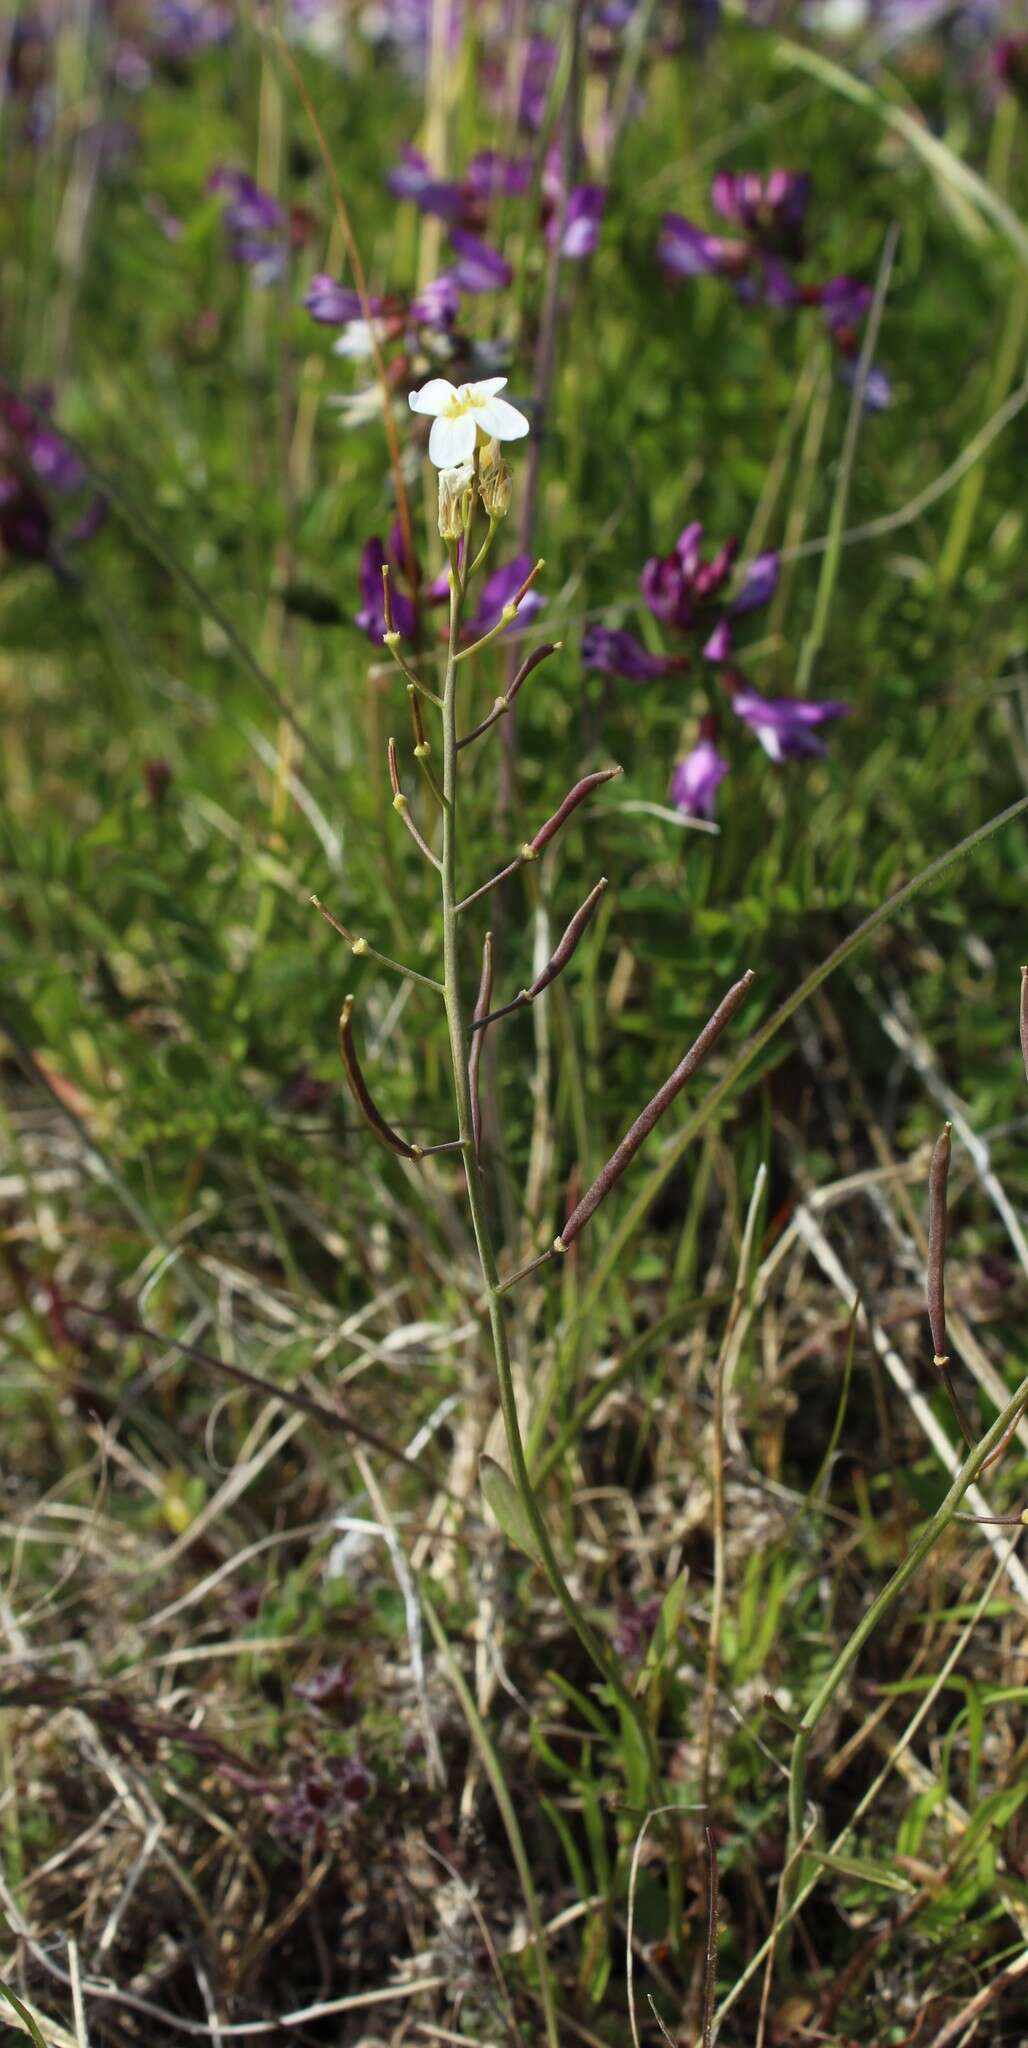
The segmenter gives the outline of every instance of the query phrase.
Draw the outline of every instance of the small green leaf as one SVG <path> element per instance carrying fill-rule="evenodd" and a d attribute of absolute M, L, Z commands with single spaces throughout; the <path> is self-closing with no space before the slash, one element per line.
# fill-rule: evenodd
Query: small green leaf
<path fill-rule="evenodd" d="M 0 1978 L 0 1996 L 7 2000 L 18 2015 L 29 2034 L 36 2048 L 48 2048 L 44 2038 L 32 2014 L 11 1989 Z"/>
<path fill-rule="evenodd" d="M 480 1458 L 479 1471 L 480 1483 L 485 1500 L 495 1520 L 509 1541 L 537 1563 L 541 1563 L 540 1551 L 527 1510 L 511 1478 L 503 1468 L 487 1455 Z"/>
<path fill-rule="evenodd" d="M 886 1889 L 908 1893 L 916 1889 L 908 1879 L 870 1861 L 831 1854 L 813 1849 L 804 1852 L 813 1860 L 840 1875 L 862 1882 L 876 1885 Z"/>

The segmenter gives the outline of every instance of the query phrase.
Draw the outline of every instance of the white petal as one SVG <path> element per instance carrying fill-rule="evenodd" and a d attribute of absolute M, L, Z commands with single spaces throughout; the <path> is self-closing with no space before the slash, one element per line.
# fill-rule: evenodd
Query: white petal
<path fill-rule="evenodd" d="M 491 396 L 483 406 L 476 406 L 476 418 L 485 432 L 499 440 L 521 438 L 530 431 L 530 424 L 526 417 L 506 400 Z"/>
<path fill-rule="evenodd" d="M 418 391 L 409 394 L 409 402 L 411 410 L 416 413 L 435 416 L 441 415 L 446 405 L 455 397 L 455 387 L 445 378 L 436 378 L 431 380 Z"/>
<path fill-rule="evenodd" d="M 506 387 L 508 380 L 505 376 L 476 381 L 473 387 L 476 396 L 485 399 L 491 398 L 498 392 Z"/>
<path fill-rule="evenodd" d="M 476 443 L 476 429 L 475 418 L 469 413 L 456 418 L 438 417 L 434 420 L 429 439 L 429 458 L 440 469 L 457 466 L 471 457 Z"/>

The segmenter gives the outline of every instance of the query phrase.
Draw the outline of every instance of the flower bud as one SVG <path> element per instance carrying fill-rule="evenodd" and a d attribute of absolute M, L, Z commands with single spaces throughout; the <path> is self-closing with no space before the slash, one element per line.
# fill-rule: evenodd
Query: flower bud
<path fill-rule="evenodd" d="M 491 438 L 482 450 L 480 457 L 480 490 L 483 504 L 490 521 L 496 521 L 505 517 L 511 502 L 513 478 L 510 468 L 502 458 L 498 442 Z"/>
<path fill-rule="evenodd" d="M 471 512 L 474 490 L 474 469 L 472 464 L 466 463 L 459 466 L 440 470 L 438 482 L 438 520 L 440 536 L 445 541 L 457 541 L 464 534 Z"/>

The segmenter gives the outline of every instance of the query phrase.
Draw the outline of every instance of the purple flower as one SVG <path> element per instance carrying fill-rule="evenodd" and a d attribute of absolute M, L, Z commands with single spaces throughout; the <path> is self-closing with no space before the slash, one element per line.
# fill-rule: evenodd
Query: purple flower
<path fill-rule="evenodd" d="M 228 41 L 235 30 L 234 12 L 231 6 L 224 4 L 212 4 L 212 0 L 161 0 L 154 11 L 154 33 L 159 52 L 172 62 L 184 62 L 203 51 Z"/>
<path fill-rule="evenodd" d="M 508 286 L 512 282 L 513 272 L 511 266 L 501 254 L 479 238 L 462 229 L 455 228 L 450 231 L 450 240 L 457 253 L 457 260 L 449 274 L 458 289 L 472 295 Z"/>
<path fill-rule="evenodd" d="M 870 307 L 872 292 L 871 287 L 847 276 L 839 276 L 828 281 L 816 291 L 816 301 L 823 310 L 827 329 L 832 340 L 840 347 L 851 348 L 855 346 L 859 329 Z"/>
<path fill-rule="evenodd" d="M 847 715 L 850 707 L 838 702 L 789 698 L 765 699 L 747 683 L 733 692 L 732 703 L 734 711 L 748 724 L 771 759 L 779 763 L 785 759 L 824 755 L 826 750 L 823 742 L 811 729 L 830 719 Z"/>
<path fill-rule="evenodd" d="M 85 489 L 86 475 L 80 460 L 47 419 L 53 396 L 46 388 L 31 394 L 33 404 L 11 397 L 0 400 L 0 555 L 47 563 L 58 577 L 67 582 L 74 580 L 61 552 L 61 541 L 70 546 L 82 546 L 103 526 L 108 506 L 101 494 L 94 494 L 60 535 L 53 499 L 71 497 Z"/>
<path fill-rule="evenodd" d="M 518 105 L 518 124 L 531 133 L 536 133 L 543 124 L 551 85 L 558 59 L 558 47 L 556 42 L 544 36 L 530 36 L 526 42 Z"/>
<path fill-rule="evenodd" d="M 249 175 L 236 167 L 224 165 L 215 168 L 208 180 L 208 190 L 226 198 L 224 221 L 232 260 L 252 270 L 256 282 L 261 285 L 271 284 L 281 275 L 285 256 L 282 211 L 274 197 L 261 189 Z"/>
<path fill-rule="evenodd" d="M 754 173 L 733 174 L 728 172 L 717 172 L 711 187 L 711 202 L 719 215 L 741 229 L 762 249 L 784 253 L 794 260 L 802 253 L 802 234 L 811 191 L 811 180 L 808 174 L 776 169 L 765 179 Z"/>
<path fill-rule="evenodd" d="M 460 308 L 460 290 L 454 274 L 444 273 L 440 277 L 425 284 L 411 302 L 410 317 L 415 325 L 429 329 L 437 333 L 445 333 L 452 327 Z"/>
<path fill-rule="evenodd" d="M 306 309 L 317 322 L 332 325 L 345 325 L 363 316 L 359 293 L 325 274 L 318 274 L 313 277 L 303 302 Z M 381 299 L 371 298 L 370 310 L 373 315 L 381 311 Z"/>
<path fill-rule="evenodd" d="M 530 157 L 513 157 L 495 150 L 489 149 L 479 152 L 469 161 L 466 174 L 466 188 L 473 198 L 483 203 L 500 196 L 521 196 L 529 190 L 532 177 L 532 166 Z"/>
<path fill-rule="evenodd" d="M 376 536 L 368 540 L 361 553 L 359 573 L 359 589 L 362 602 L 354 622 L 376 646 L 381 646 L 386 629 L 382 571 L 389 558 L 380 538 Z M 410 597 L 397 587 L 395 572 L 390 578 L 394 623 L 402 638 L 410 641 L 415 638 L 417 622 L 416 608 Z M 401 565 L 401 555 L 394 549 L 391 570 Z"/>
<path fill-rule="evenodd" d="M 583 664 L 586 669 L 633 682 L 644 683 L 659 679 L 687 665 L 683 657 L 670 657 L 654 655 L 628 630 L 595 625 L 588 628 L 583 636 L 581 650 Z"/>
<path fill-rule="evenodd" d="M 476 610 L 466 623 L 464 633 L 467 640 L 478 640 L 499 622 L 504 606 L 511 602 L 533 567 L 533 557 L 523 552 L 495 572 L 485 581 Z M 523 628 L 542 608 L 546 600 L 533 588 L 526 595 L 519 608 L 516 624 Z"/>
<path fill-rule="evenodd" d="M 779 576 L 779 554 L 772 550 L 760 554 L 745 566 L 743 573 L 743 583 L 730 603 L 729 610 L 732 616 L 740 616 L 769 602 L 776 590 Z"/>
<path fill-rule="evenodd" d="M 863 394 L 863 409 L 869 412 L 878 412 L 889 408 L 892 404 L 893 394 L 891 381 L 887 374 L 880 366 L 870 365 L 866 379 Z M 857 364 L 851 359 L 843 362 L 839 372 L 840 381 L 851 388 L 856 384 Z"/>
<path fill-rule="evenodd" d="M 592 255 L 597 247 L 606 200 L 606 189 L 600 184 L 584 184 L 573 189 L 568 198 L 560 253 L 565 259 L 581 260 Z M 552 243 L 557 231 L 557 213 L 551 217 L 546 238 Z"/>
<path fill-rule="evenodd" d="M 433 214 L 447 221 L 458 220 L 464 212 L 466 195 L 462 184 L 436 177 L 424 156 L 414 148 L 409 146 L 404 149 L 402 163 L 387 174 L 386 184 L 395 198 L 412 201 L 422 212 Z"/>
<path fill-rule="evenodd" d="M 670 796 L 672 805 L 686 816 L 712 819 L 714 814 L 716 794 L 720 784 L 729 772 L 729 763 L 719 752 L 712 738 L 703 736 L 689 754 L 677 763 L 671 779 Z"/>
<path fill-rule="evenodd" d="M 749 257 L 746 245 L 706 233 L 684 217 L 675 213 L 667 213 L 663 219 L 658 255 L 666 273 L 674 279 L 716 274 L 735 277 L 741 275 L 748 265 Z"/>
<path fill-rule="evenodd" d="M 715 597 L 729 576 L 738 548 L 738 540 L 730 538 L 709 563 L 703 563 L 701 552 L 704 528 L 702 522 L 692 520 L 683 530 L 673 550 L 665 558 L 651 557 L 645 564 L 641 579 L 642 592 L 652 612 L 666 624 L 684 631 L 696 626 L 701 607 Z"/>

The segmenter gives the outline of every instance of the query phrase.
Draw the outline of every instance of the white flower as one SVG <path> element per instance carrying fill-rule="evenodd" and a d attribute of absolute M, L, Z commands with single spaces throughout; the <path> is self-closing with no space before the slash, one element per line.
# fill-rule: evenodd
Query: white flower
<path fill-rule="evenodd" d="M 496 395 L 506 386 L 507 378 L 498 377 L 456 387 L 444 378 L 431 379 L 420 391 L 409 394 L 411 411 L 434 417 L 429 442 L 429 458 L 439 468 L 455 467 L 471 458 L 479 432 L 498 441 L 520 438 L 529 432 L 529 422 L 516 408 Z"/>
<path fill-rule="evenodd" d="M 381 344 L 386 338 L 386 330 L 382 323 L 358 318 L 347 323 L 342 332 L 332 345 L 332 352 L 339 356 L 357 361 L 370 359 L 373 355 L 375 339 Z"/>

